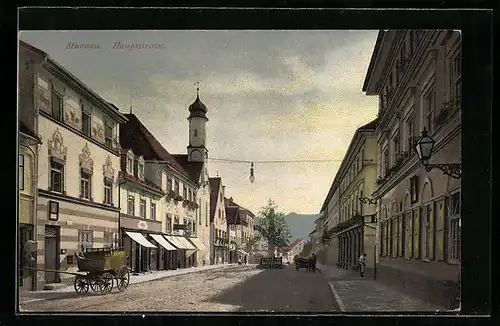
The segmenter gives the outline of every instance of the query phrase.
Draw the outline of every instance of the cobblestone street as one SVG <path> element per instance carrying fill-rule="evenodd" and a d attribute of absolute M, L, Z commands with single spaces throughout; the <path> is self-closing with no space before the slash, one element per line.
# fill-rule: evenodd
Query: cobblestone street
<path fill-rule="evenodd" d="M 204 271 L 135 284 L 131 284 L 125 291 L 120 293 L 115 289 L 109 295 L 104 295 L 89 293 L 83 296 L 68 292 L 41 292 L 36 294 L 44 301 L 28 301 L 22 305 L 22 311 L 35 312 L 63 312 L 130 311 L 161 311 L 165 312 L 180 311 L 220 312 L 241 311 L 332 311 L 334 304 L 334 298 L 324 276 L 320 274 L 312 274 L 302 270 L 298 272 L 292 268 L 273 270 L 264 270 L 256 269 L 254 265 L 249 265 Z"/>

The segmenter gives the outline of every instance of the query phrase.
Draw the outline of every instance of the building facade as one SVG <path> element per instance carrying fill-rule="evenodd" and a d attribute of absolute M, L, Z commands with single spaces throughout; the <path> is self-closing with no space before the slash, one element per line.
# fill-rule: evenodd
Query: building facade
<path fill-rule="evenodd" d="M 228 262 L 229 258 L 229 248 L 230 242 L 227 224 L 226 213 L 224 203 L 224 192 L 225 188 L 222 184 L 221 177 L 209 178 L 211 191 L 210 204 L 211 211 L 210 212 L 210 246 L 211 250 L 210 255 L 210 264 L 220 264 Z"/>
<path fill-rule="evenodd" d="M 337 252 L 328 249 L 329 255 L 333 254 L 337 256 L 326 261 L 333 261 L 337 266 L 347 269 L 352 269 L 358 267 L 358 259 L 363 251 L 367 256 L 367 272 L 373 269 L 375 260 L 376 227 L 375 218 L 376 211 L 375 206 L 360 201 L 375 190 L 376 172 L 376 158 L 377 148 L 374 134 L 377 123 L 377 119 L 357 129 L 336 175 L 328 196 L 324 204 L 326 220 L 325 232 L 328 238 L 335 238 L 330 241 L 329 249 L 335 248 Z M 331 210 L 338 209 L 338 215 Z"/>
<path fill-rule="evenodd" d="M 196 194 L 199 184 L 192 179 L 190 175 L 142 123 L 134 114 L 127 114 L 128 122 L 122 125 L 122 130 L 120 140 L 122 147 L 129 149 L 122 158 L 122 167 L 131 171 L 137 171 L 144 170 L 144 180 L 149 189 L 149 195 L 155 204 L 156 216 L 157 221 L 148 223 L 153 229 L 143 231 L 143 233 L 151 233 L 151 237 L 158 232 L 158 224 L 160 228 L 159 233 L 167 237 L 167 244 L 160 238 L 144 241 L 143 237 L 132 234 L 133 239 L 136 244 L 132 251 L 139 245 L 144 253 L 141 257 L 149 257 L 152 251 L 161 269 L 173 269 L 191 267 L 197 265 L 198 252 L 205 250 L 203 246 L 198 244 L 196 216 L 199 209 L 196 199 Z M 122 238 L 129 242 L 131 230 L 123 229 Z M 148 210 L 147 199 L 143 198 L 146 202 L 146 213 Z M 122 219 L 127 219 L 131 217 L 124 215 Z M 132 200 L 131 207 L 137 204 Z M 139 158 L 134 160 L 134 154 Z M 147 267 L 150 263 L 144 262 Z M 138 177 L 133 180 L 138 182 Z"/>
<path fill-rule="evenodd" d="M 20 48 L 20 62 L 27 62 L 27 66 L 31 66 L 30 79 L 33 84 L 33 112 L 23 112 L 22 115 L 34 114 L 37 124 L 36 130 L 42 141 L 37 154 L 37 178 L 38 182 L 36 216 L 37 269 L 57 269 L 65 271 L 77 271 L 74 255 L 77 251 L 87 248 L 104 246 L 115 243 L 118 231 L 119 211 L 117 202 L 118 194 L 118 176 L 120 161 L 118 140 L 119 132 L 119 124 L 127 120 L 115 107 L 103 99 L 45 53 L 21 41 Z M 37 289 L 48 283 L 59 283 L 67 278 L 71 280 L 71 275 L 49 272 L 37 272 Z M 26 80 L 20 79 L 21 84 Z"/>
<path fill-rule="evenodd" d="M 235 242 L 234 250 L 230 251 L 230 261 L 233 262 L 240 260 L 244 261 L 246 255 L 247 260 L 252 259 L 251 255 L 253 251 L 253 248 L 248 248 L 253 246 L 254 228 L 253 218 L 256 216 L 251 211 L 234 202 L 233 197 L 229 198 L 224 198 L 224 203 L 226 211 L 226 215 L 228 228 L 228 232 L 233 231 L 235 235 Z"/>
<path fill-rule="evenodd" d="M 416 137 L 425 129 L 436 142 L 430 163 L 461 163 L 461 45 L 460 32 L 441 30 L 395 30 L 379 32 L 374 51 L 363 88 L 367 95 L 379 95 L 379 124 L 376 131 L 378 157 L 377 186 L 372 198 L 377 200 L 377 209 L 379 220 L 377 278 L 384 282 L 393 283 L 405 291 L 409 291 L 424 298 L 430 302 L 446 306 L 453 294 L 453 290 L 459 277 L 460 265 L 460 194 L 461 182 L 436 169 L 427 172 L 414 151 Z"/>

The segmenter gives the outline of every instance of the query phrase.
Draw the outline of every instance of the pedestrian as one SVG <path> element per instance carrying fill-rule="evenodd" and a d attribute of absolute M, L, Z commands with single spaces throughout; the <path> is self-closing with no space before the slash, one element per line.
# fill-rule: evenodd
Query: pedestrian
<path fill-rule="evenodd" d="M 245 255 L 244 260 L 244 264 L 247 265 L 247 263 L 248 255 Z"/>
<path fill-rule="evenodd" d="M 312 254 L 309 260 L 309 271 L 316 272 L 316 268 L 317 258 L 315 253 L 312 253 Z"/>
<path fill-rule="evenodd" d="M 359 266 L 360 276 L 363 277 L 364 277 L 364 273 L 366 268 L 366 255 L 363 251 L 359 258 Z"/>

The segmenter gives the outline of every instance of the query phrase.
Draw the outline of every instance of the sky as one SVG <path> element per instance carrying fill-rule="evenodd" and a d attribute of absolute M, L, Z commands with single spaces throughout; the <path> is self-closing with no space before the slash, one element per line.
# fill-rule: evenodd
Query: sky
<path fill-rule="evenodd" d="M 356 129 L 374 119 L 378 108 L 378 98 L 364 95 L 362 88 L 378 32 L 374 31 L 323 30 L 319 31 L 170 31 L 28 31 L 20 33 L 20 38 L 44 51 L 104 98 L 117 106 L 121 112 L 128 113 L 130 108 L 171 154 L 187 153 L 188 137 L 188 107 L 196 98 L 195 82 L 199 81 L 200 99 L 208 108 L 207 138 L 206 145 L 209 151 L 208 171 L 211 177 L 220 176 L 226 187 L 226 196 L 257 214 L 270 197 L 284 213 L 318 214 L 334 177 Z M 250 163 L 225 163 L 216 158 L 251 161 L 302 160 L 327 160 L 329 162 L 255 163 L 255 183 L 249 182 Z M 122 48 L 130 44 L 144 44 L 149 46 L 137 49 Z M 83 44 L 88 48 L 68 48 L 68 43 Z"/>

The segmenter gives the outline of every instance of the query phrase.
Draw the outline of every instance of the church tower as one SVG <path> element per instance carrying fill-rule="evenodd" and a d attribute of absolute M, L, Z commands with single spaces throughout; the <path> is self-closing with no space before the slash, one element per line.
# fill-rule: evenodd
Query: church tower
<path fill-rule="evenodd" d="M 199 97 L 199 88 L 198 86 L 196 99 L 189 107 L 190 114 L 188 118 L 189 122 L 189 145 L 187 146 L 188 158 L 188 162 L 204 162 L 208 157 L 208 151 L 206 148 L 206 122 L 209 120 L 206 116 L 207 110 L 206 106 L 201 101 Z"/>

